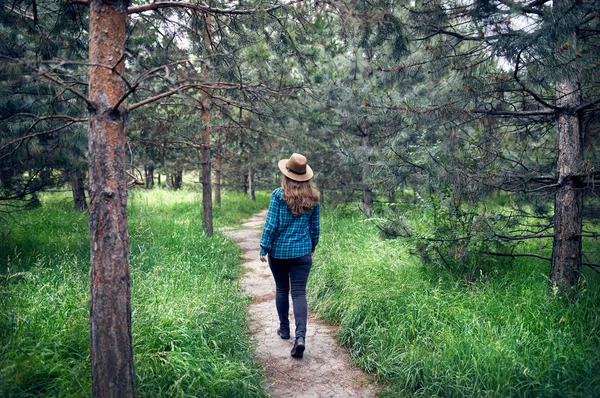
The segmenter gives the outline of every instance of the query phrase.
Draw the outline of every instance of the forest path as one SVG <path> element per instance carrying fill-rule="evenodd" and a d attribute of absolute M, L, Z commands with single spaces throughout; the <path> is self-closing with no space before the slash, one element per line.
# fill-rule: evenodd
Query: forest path
<path fill-rule="evenodd" d="M 259 243 L 267 211 L 265 210 L 248 219 L 238 230 L 222 230 L 225 235 L 236 240 L 243 251 L 245 273 L 242 278 L 241 283 L 247 295 L 253 299 L 249 307 L 249 319 L 251 332 L 256 345 L 257 356 L 266 373 L 267 379 L 263 386 L 273 398 L 286 397 L 319 398 L 376 397 L 376 388 L 365 374 L 351 364 L 347 351 L 340 346 L 335 339 L 337 328 L 317 321 L 309 314 L 306 339 L 306 350 L 302 359 L 297 359 L 290 356 L 294 338 L 292 325 L 292 335 L 290 340 L 283 340 L 277 335 L 278 319 L 275 303 L 275 285 L 268 265 L 259 261 Z M 294 325 L 292 309 L 290 304 L 290 324 Z"/>

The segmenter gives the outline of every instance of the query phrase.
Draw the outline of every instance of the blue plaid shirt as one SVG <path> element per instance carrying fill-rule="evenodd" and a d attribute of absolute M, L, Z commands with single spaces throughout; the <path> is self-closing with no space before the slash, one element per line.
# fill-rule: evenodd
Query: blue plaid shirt
<path fill-rule="evenodd" d="M 318 203 L 312 210 L 297 217 L 291 213 L 286 202 L 282 197 L 283 189 L 278 187 L 272 194 L 267 216 L 264 228 L 260 242 L 261 249 L 260 254 L 264 256 L 268 253 L 271 257 L 281 259 L 297 258 L 308 254 L 314 251 L 318 243 L 320 231 L 320 207 Z"/>

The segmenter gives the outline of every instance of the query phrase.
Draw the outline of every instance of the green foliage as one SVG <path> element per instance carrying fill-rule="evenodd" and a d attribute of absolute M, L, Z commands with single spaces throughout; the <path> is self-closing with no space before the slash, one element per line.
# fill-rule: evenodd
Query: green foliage
<path fill-rule="evenodd" d="M 548 298 L 547 263 L 532 259 L 520 259 L 514 267 L 496 268 L 484 278 L 471 283 L 443 270 L 424 267 L 418 258 L 409 254 L 414 248 L 405 241 L 382 239 L 376 228 L 370 223 L 332 211 L 325 211 L 322 220 L 322 238 L 315 257 L 315 264 L 309 283 L 310 307 L 327 320 L 340 324 L 339 338 L 350 350 L 353 361 L 387 385 L 381 395 L 387 397 L 423 396 L 428 397 L 491 397 L 524 396 L 590 397 L 600 395 L 600 315 L 597 310 L 600 304 L 600 279 L 590 272 L 576 300 L 569 301 L 556 297 Z"/>
<path fill-rule="evenodd" d="M 131 241 L 132 309 L 132 325 L 138 395 L 149 397 L 193 396 L 198 397 L 263 397 L 264 393 L 259 384 L 260 374 L 252 358 L 252 349 L 245 323 L 247 300 L 240 296 L 237 280 L 240 271 L 238 247 L 218 233 L 209 239 L 202 231 L 201 204 L 197 193 L 154 190 L 150 192 L 134 192 L 130 201 L 129 221 Z M 0 396 L 90 396 L 91 372 L 89 361 L 89 261 L 87 216 L 70 209 L 58 195 L 43 195 L 41 208 L 20 215 L 20 221 L 2 243 L 0 263 L 7 265 L 0 276 Z M 231 206 L 237 216 L 246 217 L 255 212 L 255 204 L 247 207 L 245 197 L 225 193 L 217 224 L 224 225 L 231 219 L 226 206 Z"/>
<path fill-rule="evenodd" d="M 469 281 L 482 277 L 495 268 L 508 266 L 510 261 L 503 257 L 494 257 L 493 253 L 507 253 L 514 249 L 514 244 L 501 239 L 497 231 L 510 224 L 507 217 L 503 217 L 500 212 L 488 214 L 483 206 L 453 201 L 448 195 L 431 195 L 426 199 L 421 199 L 413 206 L 389 206 L 390 210 L 382 220 L 382 231 L 387 235 L 402 236 L 408 239 L 414 247 L 414 253 L 420 257 L 424 264 L 444 269 Z"/>
<path fill-rule="evenodd" d="M 65 82 L 64 86 L 74 87 L 79 85 L 87 73 L 87 69 L 70 61 L 86 60 L 87 38 L 82 37 L 84 10 L 68 2 L 54 2 L 42 1 L 34 4 L 18 0 L 5 7 L 4 1 L 0 10 L 0 57 L 4 60 L 0 64 L 0 72 L 3 77 L 0 87 L 0 196 L 3 200 L 18 199 L 36 202 L 35 192 L 62 184 L 75 172 L 85 166 L 86 133 L 80 119 L 85 106 L 81 100 L 70 91 L 43 78 L 50 75 L 55 80 Z M 1 202 L 0 210 L 8 212 L 13 209 Z M 57 58 L 67 62 L 59 64 Z"/>

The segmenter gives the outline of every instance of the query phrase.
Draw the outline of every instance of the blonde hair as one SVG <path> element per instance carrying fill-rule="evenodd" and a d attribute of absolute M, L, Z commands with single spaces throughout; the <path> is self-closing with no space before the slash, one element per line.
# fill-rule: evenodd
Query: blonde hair
<path fill-rule="evenodd" d="M 308 181 L 300 182 L 292 180 L 286 176 L 283 176 L 282 184 L 283 192 L 283 198 L 286 202 L 292 214 L 297 215 L 303 214 L 309 211 L 317 205 L 320 198 L 320 194 L 315 185 L 310 180 Z"/>

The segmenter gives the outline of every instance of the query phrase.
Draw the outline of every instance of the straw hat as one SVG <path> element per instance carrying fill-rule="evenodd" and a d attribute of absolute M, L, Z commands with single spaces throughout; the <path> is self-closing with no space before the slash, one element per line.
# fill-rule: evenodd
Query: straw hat
<path fill-rule="evenodd" d="M 313 176 L 313 171 L 307 163 L 306 157 L 300 154 L 293 153 L 289 159 L 284 159 L 280 160 L 278 164 L 279 168 L 283 174 L 292 180 L 302 182 L 310 180 Z"/>

